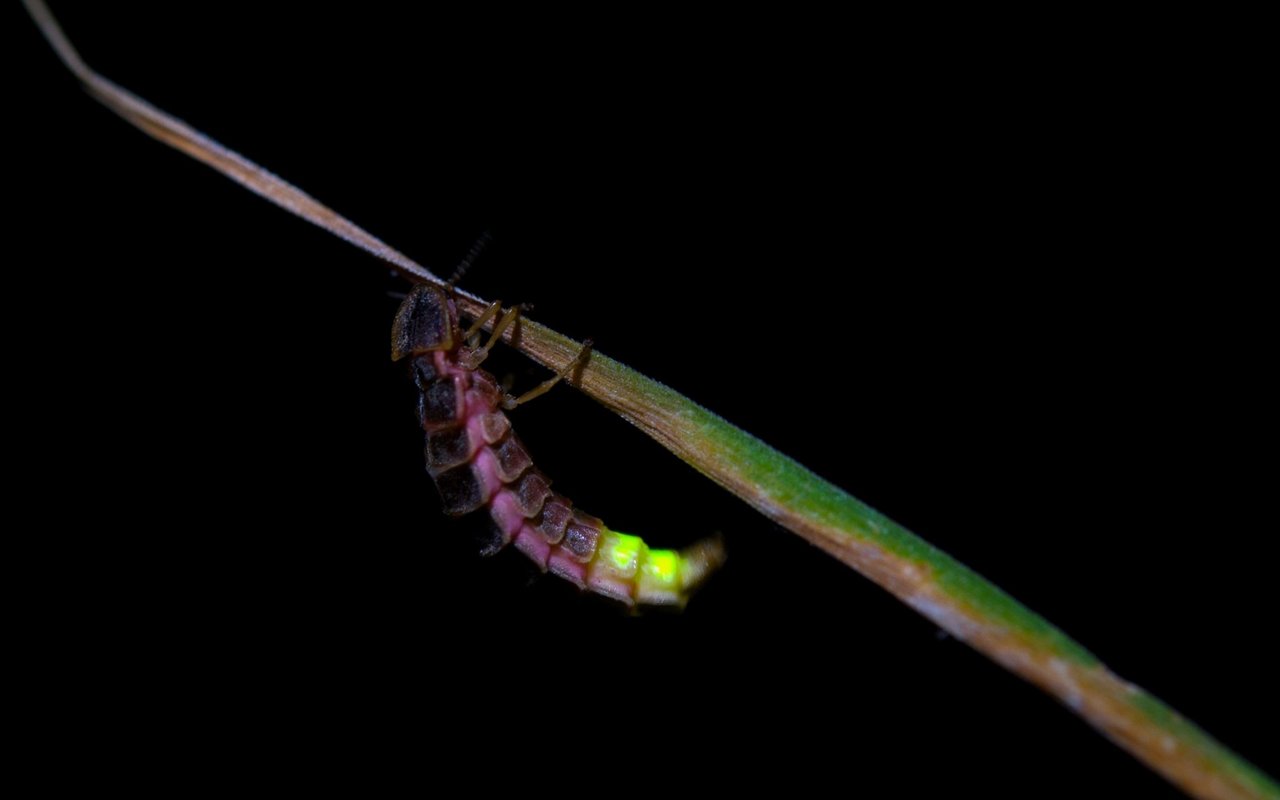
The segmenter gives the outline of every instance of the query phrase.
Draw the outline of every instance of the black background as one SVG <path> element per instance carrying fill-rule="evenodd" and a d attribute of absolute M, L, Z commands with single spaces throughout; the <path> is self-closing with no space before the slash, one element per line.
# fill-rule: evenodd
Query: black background
<path fill-rule="evenodd" d="M 1038 61 L 1039 39 L 997 49 L 935 23 L 868 21 L 837 30 L 828 20 L 518 18 L 482 11 L 405 19 L 387 9 L 275 12 L 237 5 L 59 9 L 86 59 L 109 77 L 302 187 L 421 262 L 446 274 L 484 230 L 495 239 L 463 284 L 481 296 L 535 304 L 533 316 L 681 390 L 952 553 L 1273 774 L 1280 765 L 1257 720 L 1275 717 L 1273 516 L 1273 313 L 1241 240 L 1258 226 L 1219 180 L 1224 153 L 1175 124 L 1191 115 L 1163 95 L 1183 77 L 1145 68 L 1100 80 L 1081 67 L 1098 53 Z M 553 579 L 535 578 L 515 554 L 480 560 L 462 525 L 445 520 L 423 468 L 409 385 L 387 356 L 389 322 L 404 285 L 376 261 L 131 129 L 77 90 L 14 4 L 4 11 L 11 32 L 8 311 L 16 415 L 11 438 L 27 483 L 57 492 L 43 501 L 33 609 L 53 609 L 85 704 L 103 703 L 122 674 L 140 694 L 172 697 L 172 723 L 208 716 L 285 747 L 301 739 L 449 773 L 455 749 L 500 761 L 513 750 L 559 771 L 614 757 L 635 781 L 637 765 L 689 759 L 703 781 L 780 778 L 804 789 L 883 786 L 887 795 L 973 790 L 992 797 L 1071 796 L 1105 787 L 1121 797 L 1178 795 L 1053 702 L 956 642 L 871 584 L 733 500 L 643 436 L 572 390 L 560 389 L 512 415 L 537 462 L 577 504 L 662 546 L 723 530 L 732 560 L 682 614 L 626 615 Z M 508 353 L 491 366 L 526 387 L 545 375 Z"/>

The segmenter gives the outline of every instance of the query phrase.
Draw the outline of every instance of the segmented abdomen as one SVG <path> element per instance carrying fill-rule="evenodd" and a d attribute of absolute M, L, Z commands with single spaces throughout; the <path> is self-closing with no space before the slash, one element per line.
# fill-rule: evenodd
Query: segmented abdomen
<path fill-rule="evenodd" d="M 498 537 L 492 553 L 512 543 L 544 571 L 548 570 L 582 587 L 627 603 L 679 605 L 724 557 L 717 541 L 703 541 L 683 551 L 650 549 L 640 538 L 612 531 L 597 518 L 573 508 L 572 502 L 550 489 L 550 481 L 537 470 L 500 407 L 502 393 L 487 371 L 462 367 L 455 360 L 456 351 L 434 351 L 413 357 L 412 369 L 419 392 L 419 416 L 427 435 L 426 464 L 441 496 L 446 513 L 457 517 L 488 506 Z"/>

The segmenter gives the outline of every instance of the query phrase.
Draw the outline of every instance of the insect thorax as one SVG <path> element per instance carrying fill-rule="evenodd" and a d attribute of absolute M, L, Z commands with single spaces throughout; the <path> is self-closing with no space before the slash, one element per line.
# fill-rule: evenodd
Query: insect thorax
<path fill-rule="evenodd" d="M 459 330 L 457 313 L 453 302 L 441 288 L 429 284 L 418 284 L 407 296 L 397 312 L 392 329 L 392 360 L 429 352 L 452 350 L 461 338 Z"/>

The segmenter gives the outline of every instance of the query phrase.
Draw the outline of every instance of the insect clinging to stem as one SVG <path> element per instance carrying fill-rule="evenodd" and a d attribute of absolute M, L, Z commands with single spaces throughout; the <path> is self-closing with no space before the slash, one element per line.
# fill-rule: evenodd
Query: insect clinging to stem
<path fill-rule="evenodd" d="M 396 315 L 394 358 L 410 358 L 421 395 L 421 421 L 427 432 L 427 465 L 444 500 L 446 512 L 458 515 L 488 507 L 499 533 L 493 552 L 512 542 L 542 568 L 593 591 L 630 604 L 683 605 L 690 593 L 724 557 L 719 540 L 706 540 L 683 551 L 651 550 L 640 538 L 608 530 L 599 519 L 574 509 L 570 501 L 549 489 L 550 482 L 535 469 L 500 409 L 539 396 L 562 378 L 588 351 L 584 350 L 558 371 L 559 375 L 518 399 L 503 399 L 493 378 L 478 368 L 491 348 L 512 330 L 520 309 L 498 316 L 498 305 L 487 306 L 443 280 L 294 186 L 92 71 L 81 59 L 43 3 L 24 2 L 61 59 L 94 97 L 148 134 L 209 165 L 263 197 L 380 258 L 418 284 Z M 487 325 L 493 329 L 485 346 L 469 341 Z M 476 320 L 465 336 L 460 330 L 460 311 Z"/>
<path fill-rule="evenodd" d="M 517 398 L 502 393 L 493 377 L 479 367 L 505 330 L 518 319 L 519 307 L 502 314 L 496 302 L 465 332 L 460 329 L 456 305 L 447 291 L 430 284 L 419 284 L 405 299 L 396 315 L 392 336 L 392 358 L 407 359 L 419 392 L 418 415 L 426 433 L 426 461 L 447 513 L 457 516 L 488 508 L 496 528 L 490 554 L 512 543 L 538 566 L 581 587 L 629 604 L 683 605 L 689 595 L 725 557 L 718 539 L 706 539 L 682 551 L 650 549 L 641 538 L 610 530 L 599 519 L 574 508 L 571 501 L 550 489 L 550 481 L 536 468 L 503 412 L 546 392 L 590 355 L 589 341 L 565 370 Z M 497 318 L 486 344 L 479 346 L 481 324 Z"/>

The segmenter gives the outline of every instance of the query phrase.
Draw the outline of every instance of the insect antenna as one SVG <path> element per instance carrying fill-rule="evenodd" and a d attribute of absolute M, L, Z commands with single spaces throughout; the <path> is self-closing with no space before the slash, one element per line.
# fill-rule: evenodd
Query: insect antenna
<path fill-rule="evenodd" d="M 448 290 L 452 293 L 457 283 L 461 280 L 477 258 L 481 255 L 492 239 L 491 231 L 485 230 L 472 246 L 466 255 L 461 261 L 450 276 L 446 285 Z"/>
<path fill-rule="evenodd" d="M 398 289 L 388 289 L 385 293 L 386 297 L 394 299 L 402 303 L 408 296 L 408 292 Z M 390 270 L 387 274 L 391 280 L 396 281 L 398 286 L 398 280 L 401 276 L 394 270 Z"/>

